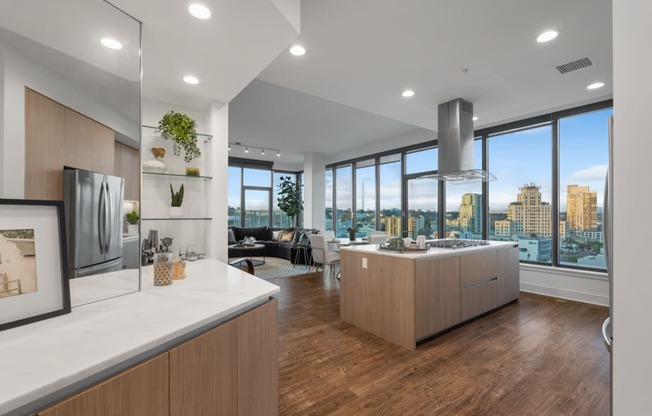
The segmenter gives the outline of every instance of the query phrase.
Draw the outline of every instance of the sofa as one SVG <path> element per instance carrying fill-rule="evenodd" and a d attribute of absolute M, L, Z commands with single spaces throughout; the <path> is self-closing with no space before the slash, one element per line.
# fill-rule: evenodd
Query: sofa
<path fill-rule="evenodd" d="M 307 235 L 312 234 L 318 234 L 319 230 L 293 227 L 294 228 L 276 228 L 264 226 L 260 227 L 237 227 L 233 226 L 229 228 L 229 245 L 241 242 L 247 237 L 255 237 L 256 243 L 265 245 L 265 256 L 285 259 L 290 261 L 294 264 L 307 264 L 311 258 L 310 247 L 304 248 L 305 252 L 297 256 L 297 251 L 310 244 Z M 229 257 L 244 257 L 249 256 L 247 252 L 233 248 L 229 248 Z"/>

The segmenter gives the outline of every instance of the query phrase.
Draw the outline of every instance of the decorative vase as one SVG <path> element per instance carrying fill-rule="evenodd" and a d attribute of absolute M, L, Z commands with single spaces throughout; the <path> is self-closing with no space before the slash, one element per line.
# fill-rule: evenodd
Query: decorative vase
<path fill-rule="evenodd" d="M 183 216 L 183 208 L 181 207 L 170 207 L 169 210 L 169 216 L 173 218 L 178 218 Z"/>
<path fill-rule="evenodd" d="M 349 232 L 349 238 L 352 242 L 353 241 L 356 239 L 356 232 Z"/>
<path fill-rule="evenodd" d="M 156 158 L 158 159 L 150 160 L 148 161 L 143 164 L 143 169 L 145 172 L 158 173 L 165 173 L 167 169 L 166 165 L 160 159 Z"/>
<path fill-rule="evenodd" d="M 138 224 L 128 224 L 127 227 L 127 234 L 138 234 L 139 230 Z"/>
<path fill-rule="evenodd" d="M 173 280 L 172 273 L 172 253 L 156 253 L 154 256 L 154 276 L 153 280 L 154 286 L 162 286 L 171 285 Z"/>

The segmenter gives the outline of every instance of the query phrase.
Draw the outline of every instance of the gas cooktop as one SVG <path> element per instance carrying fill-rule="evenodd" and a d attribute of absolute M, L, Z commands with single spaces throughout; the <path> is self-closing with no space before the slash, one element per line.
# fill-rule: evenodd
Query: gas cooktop
<path fill-rule="evenodd" d="M 456 249 L 472 247 L 489 245 L 489 242 L 484 240 L 457 239 L 442 239 L 440 240 L 435 240 L 430 242 L 430 247 L 441 248 Z"/>

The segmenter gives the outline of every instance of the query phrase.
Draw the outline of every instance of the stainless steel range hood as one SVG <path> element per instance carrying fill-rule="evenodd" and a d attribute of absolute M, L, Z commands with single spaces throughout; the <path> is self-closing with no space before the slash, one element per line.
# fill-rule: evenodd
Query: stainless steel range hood
<path fill-rule="evenodd" d="M 492 181 L 497 179 L 491 173 L 473 168 L 474 154 L 473 104 L 460 98 L 438 105 L 438 174 L 425 176 L 451 182 L 470 181 Z"/>

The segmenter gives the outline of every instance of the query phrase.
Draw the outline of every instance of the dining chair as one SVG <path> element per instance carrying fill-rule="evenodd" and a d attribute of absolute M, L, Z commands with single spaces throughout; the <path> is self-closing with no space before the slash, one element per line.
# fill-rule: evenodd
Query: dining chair
<path fill-rule="evenodd" d="M 335 273 L 335 265 L 339 263 L 340 259 L 339 253 L 334 252 L 329 250 L 326 242 L 327 238 L 322 234 L 312 234 L 308 236 L 310 240 L 312 256 L 312 263 L 309 273 L 309 278 L 312 272 L 312 266 L 314 265 L 317 270 L 321 264 L 322 272 L 323 274 L 325 271 L 325 267 L 329 267 L 329 273 L 332 277 Z"/>

